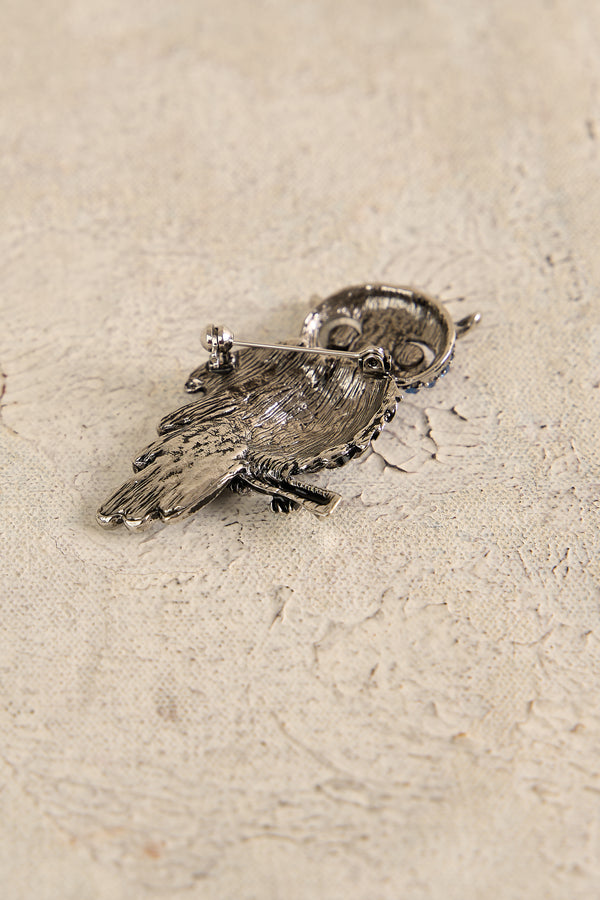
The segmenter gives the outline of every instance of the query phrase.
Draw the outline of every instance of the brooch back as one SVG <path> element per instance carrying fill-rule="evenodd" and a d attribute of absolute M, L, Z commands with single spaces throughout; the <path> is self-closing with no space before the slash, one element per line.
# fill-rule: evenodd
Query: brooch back
<path fill-rule="evenodd" d="M 203 342 L 211 359 L 189 375 L 185 390 L 202 396 L 163 418 L 158 427 L 159 438 L 134 459 L 134 475 L 102 505 L 96 517 L 102 526 L 124 525 L 136 530 L 155 519 L 170 520 L 196 512 L 228 487 L 240 491 L 250 489 L 270 496 L 273 510 L 286 512 L 301 506 L 320 516 L 329 515 L 341 500 L 339 495 L 304 481 L 303 475 L 343 464 L 365 452 L 394 414 L 402 392 L 433 384 L 446 371 L 452 359 L 456 337 L 467 331 L 480 317 L 474 314 L 455 324 L 437 300 L 412 289 L 372 284 L 344 289 L 323 301 L 305 320 L 300 340 L 292 344 L 262 344 L 237 340 L 226 328 L 208 325 Z"/>

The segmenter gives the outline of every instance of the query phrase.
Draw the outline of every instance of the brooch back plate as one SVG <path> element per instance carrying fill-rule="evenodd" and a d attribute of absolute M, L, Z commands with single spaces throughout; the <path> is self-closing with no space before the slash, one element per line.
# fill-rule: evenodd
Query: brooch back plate
<path fill-rule="evenodd" d="M 253 490 L 270 496 L 273 510 L 286 512 L 301 506 L 322 517 L 331 513 L 341 499 L 339 495 L 307 482 L 300 476 L 343 464 L 365 452 L 394 414 L 402 392 L 431 384 L 446 371 L 451 360 L 456 337 L 479 319 L 476 315 L 455 324 L 438 301 L 415 290 L 381 285 L 365 285 L 345 289 L 324 300 L 305 320 L 299 341 L 293 344 L 263 345 L 235 340 L 228 330 L 209 325 L 205 345 L 211 349 L 211 360 L 192 372 L 186 383 L 186 391 L 202 396 L 163 418 L 158 427 L 159 438 L 134 459 L 134 475 L 101 506 L 96 519 L 103 527 L 124 524 L 135 531 L 154 519 L 170 520 L 196 512 L 228 487 L 237 491 Z"/>

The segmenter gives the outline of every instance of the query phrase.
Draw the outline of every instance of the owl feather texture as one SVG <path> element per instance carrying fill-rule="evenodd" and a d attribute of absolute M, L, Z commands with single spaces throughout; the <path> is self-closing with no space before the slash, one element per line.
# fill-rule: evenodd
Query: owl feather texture
<path fill-rule="evenodd" d="M 392 378 L 372 379 L 350 360 L 311 359 L 283 351 L 246 350 L 240 353 L 237 366 L 228 373 L 214 372 L 206 366 L 194 371 L 188 380 L 188 389 L 202 392 L 202 397 L 163 418 L 158 427 L 159 438 L 134 459 L 134 475 L 103 504 L 98 513 L 99 523 L 108 526 L 124 523 L 129 529 L 138 529 L 154 519 L 169 520 L 196 512 L 228 486 L 237 490 L 247 487 L 272 496 L 272 508 L 285 512 L 300 505 L 319 515 L 329 514 L 339 501 L 339 495 L 300 481 L 297 476 L 340 465 L 363 453 L 395 411 L 398 391 Z"/>
<path fill-rule="evenodd" d="M 300 347 L 249 344 L 221 365 L 214 359 L 190 373 L 186 390 L 201 397 L 161 419 L 157 438 L 134 461 L 134 475 L 103 504 L 97 515 L 99 523 L 108 527 L 122 523 L 135 530 L 156 519 L 167 521 L 196 512 L 228 487 L 238 491 L 252 490 L 270 496 L 273 510 L 287 512 L 300 506 L 320 516 L 328 515 L 338 504 L 340 495 L 302 480 L 304 475 L 340 465 L 365 452 L 395 412 L 403 392 L 433 385 L 447 370 L 453 356 L 456 337 L 465 334 L 480 318 L 475 313 L 455 323 L 439 301 L 413 288 L 368 284 L 343 289 L 321 302 L 305 319 Z M 356 362 L 361 354 L 379 354 L 375 374 Z"/>

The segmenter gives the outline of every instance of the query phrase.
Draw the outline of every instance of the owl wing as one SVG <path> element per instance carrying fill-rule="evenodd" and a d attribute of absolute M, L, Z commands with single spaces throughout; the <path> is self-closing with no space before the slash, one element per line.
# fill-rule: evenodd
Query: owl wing
<path fill-rule="evenodd" d="M 164 417 L 159 423 L 157 430 L 159 435 L 163 435 L 184 429 L 198 429 L 206 422 L 212 421 L 216 418 L 225 418 L 235 415 L 239 410 L 240 404 L 226 395 L 220 398 L 206 398 L 187 404 Z"/>
<path fill-rule="evenodd" d="M 242 435 L 228 418 L 220 418 L 200 431 L 184 430 L 169 434 L 155 442 L 135 462 L 136 473 L 99 508 L 97 519 L 101 525 L 111 526 L 122 523 L 134 531 L 153 519 L 169 520 L 191 514 L 212 500 L 245 468 L 244 457 L 247 449 Z"/>

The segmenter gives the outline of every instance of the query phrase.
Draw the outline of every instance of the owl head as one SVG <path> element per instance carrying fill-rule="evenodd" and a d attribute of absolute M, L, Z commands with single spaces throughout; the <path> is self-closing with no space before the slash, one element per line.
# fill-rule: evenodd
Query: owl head
<path fill-rule="evenodd" d="M 434 383 L 447 370 L 452 358 L 457 330 L 449 314 L 437 300 L 412 288 L 369 284 L 345 289 L 327 298 L 307 316 L 301 334 L 309 346 L 322 346 L 331 349 L 359 351 L 369 346 L 383 347 L 390 355 L 392 363 L 392 373 L 398 387 L 405 391 Z"/>

